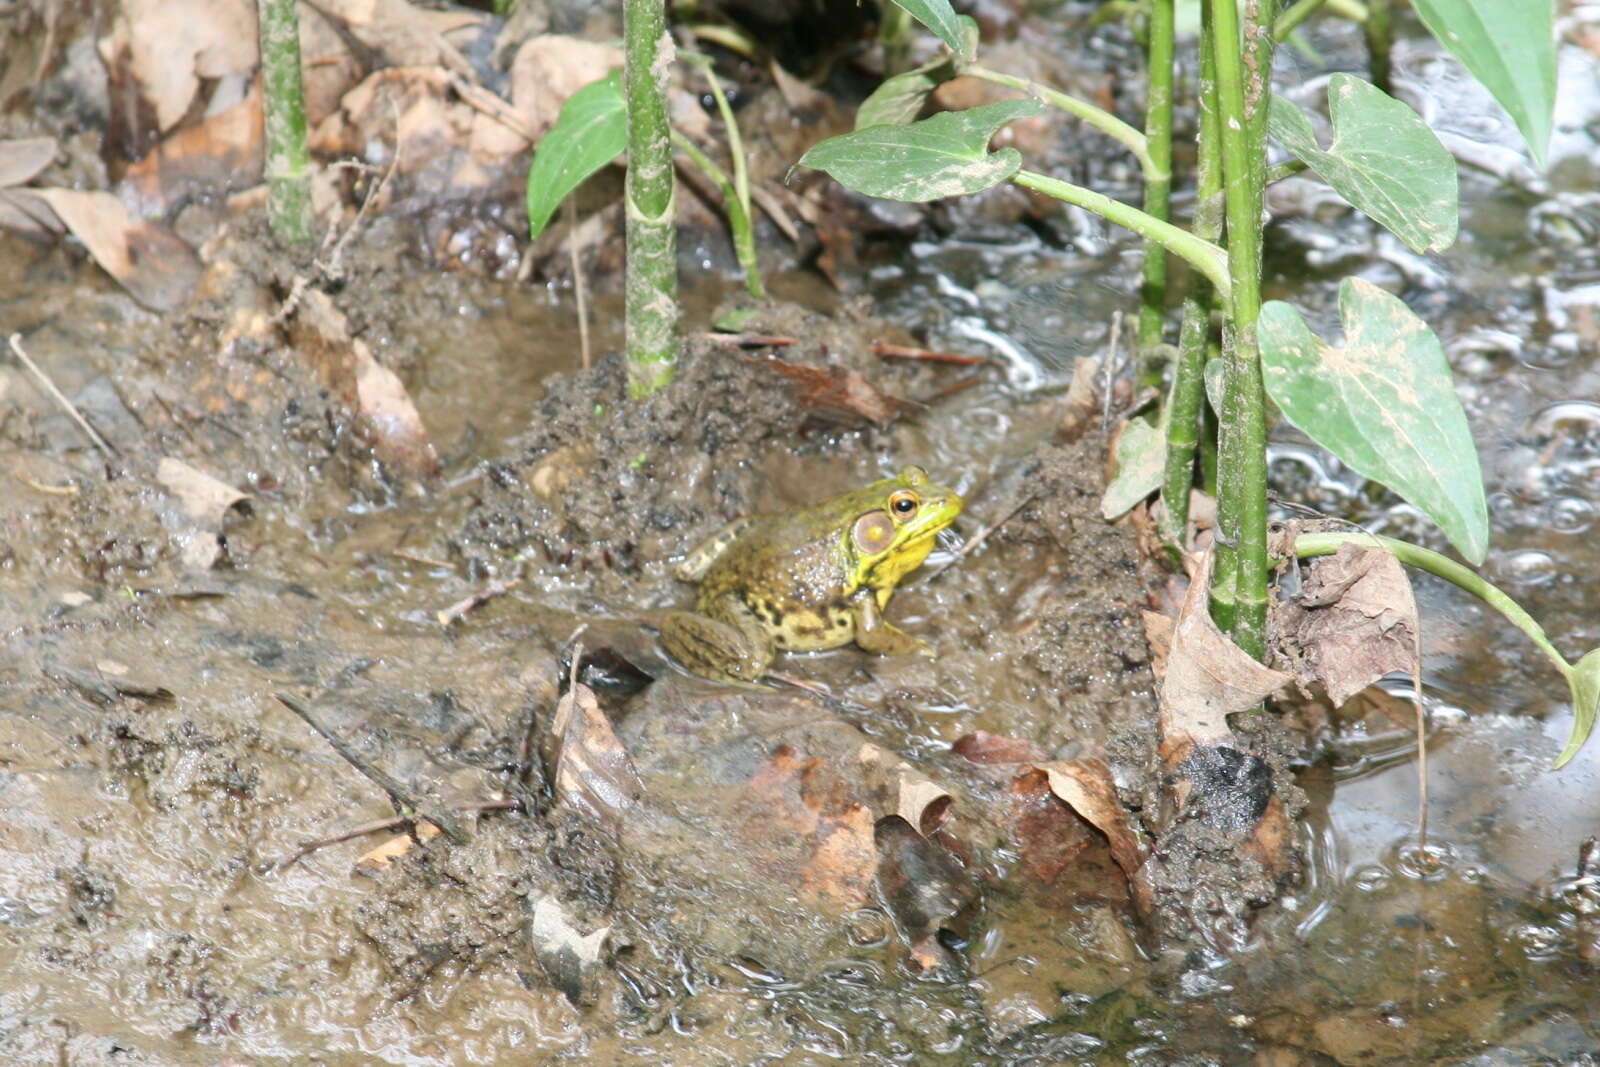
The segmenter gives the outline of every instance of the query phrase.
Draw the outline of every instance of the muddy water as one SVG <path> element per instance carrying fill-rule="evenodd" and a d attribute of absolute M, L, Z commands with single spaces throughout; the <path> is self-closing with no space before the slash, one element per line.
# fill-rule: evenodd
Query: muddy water
<path fill-rule="evenodd" d="M 125 455 L 99 458 L 14 367 L 5 367 L 0 577 L 0 1058 L 8 1062 L 675 1062 L 1580 1062 L 1600 1044 L 1593 980 L 1600 900 L 1578 848 L 1592 834 L 1600 749 L 1550 774 L 1568 723 L 1563 689 L 1517 635 L 1450 589 L 1424 582 L 1432 853 L 1416 851 L 1414 742 L 1403 719 L 1342 720 L 1306 754 L 1305 883 L 1257 920 L 1250 949 L 1227 962 L 1205 947 L 1148 959 L 1104 871 L 1064 903 L 1000 888 L 955 966 L 919 974 L 881 907 L 788 907 L 786 880 L 743 882 L 729 874 L 758 842 L 716 832 L 702 795 L 749 772 L 751 736 L 826 755 L 876 743 L 934 769 L 971 809 L 994 796 L 945 760 L 948 743 L 975 729 L 1037 738 L 1055 756 L 1115 747 L 1148 710 L 1148 677 L 1129 614 L 1143 595 L 1125 539 L 1092 523 L 1092 455 L 1041 455 L 1073 357 L 1103 349 L 1130 287 L 1126 244 L 1082 226 L 1051 234 L 920 244 L 868 276 L 878 314 L 940 346 L 994 356 L 980 383 L 885 431 L 792 425 L 786 395 L 730 359 L 692 372 L 695 391 L 740 398 L 741 424 L 685 417 L 687 398 L 605 431 L 614 449 L 573 460 L 560 508 L 533 503 L 539 463 L 616 395 L 613 370 L 580 374 L 568 296 L 386 269 L 380 248 L 346 296 L 408 379 L 446 463 L 441 485 L 427 492 L 376 477 L 336 412 L 281 349 L 219 346 L 227 306 L 175 326 L 145 314 L 72 256 L 4 244 L 1 316 Z M 1495 549 L 1489 568 L 1571 654 L 1599 644 L 1600 421 L 1595 296 L 1591 67 L 1563 64 L 1569 113 L 1548 189 L 1521 192 L 1469 177 L 1464 242 L 1437 264 L 1415 260 L 1323 203 L 1274 232 L 1278 284 L 1326 313 L 1336 276 L 1357 272 L 1405 291 L 1451 351 L 1494 495 Z M 895 619 L 939 644 L 936 665 L 878 662 L 851 650 L 790 663 L 852 701 L 842 713 L 787 695 L 736 702 L 651 660 L 648 614 L 685 599 L 666 562 L 722 517 L 843 489 L 913 457 L 952 481 L 970 500 L 969 532 L 1048 482 L 1055 504 L 1021 511 L 981 553 L 897 597 Z M 391 814 L 383 799 L 273 698 L 312 695 L 326 722 L 394 773 L 456 803 L 499 795 L 529 723 L 550 711 L 562 645 L 580 623 L 664 673 L 620 727 L 664 813 L 628 826 L 621 861 L 591 852 L 560 821 L 485 817 L 469 849 L 434 848 L 408 869 L 378 878 L 350 873 L 367 840 L 336 845 L 279 868 L 300 842 Z M 583 918 L 609 907 L 619 919 L 617 982 L 583 1011 L 553 989 L 522 943 L 530 888 L 557 885 Z M 148 467 L 173 454 L 252 494 L 228 521 L 223 565 L 198 575 L 173 565 L 169 508 Z M 1426 524 L 1282 434 L 1273 468 L 1280 495 L 1428 542 Z M 795 278 L 785 294 L 834 318 L 807 342 L 859 353 L 864 330 L 845 302 Z M 1460 90 L 1426 47 L 1408 44 L 1399 67 L 1435 99 Z M 500 576 L 525 583 L 446 630 L 433 614 Z M 876 372 L 908 396 L 933 395 L 950 377 L 917 369 Z M 615 347 L 614 299 L 601 295 L 596 351 Z M 1494 147 L 1505 133 L 1462 122 L 1457 134 Z M 694 487 L 678 512 L 659 482 Z"/>

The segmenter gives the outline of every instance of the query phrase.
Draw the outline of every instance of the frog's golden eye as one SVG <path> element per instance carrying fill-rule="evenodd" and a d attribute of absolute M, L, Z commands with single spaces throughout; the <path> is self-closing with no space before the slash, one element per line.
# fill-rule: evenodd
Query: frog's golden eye
<path fill-rule="evenodd" d="M 890 498 L 890 507 L 895 517 L 904 523 L 916 515 L 921 502 L 917 494 L 907 490 L 901 490 L 894 493 Z"/>
<path fill-rule="evenodd" d="M 887 514 L 881 511 L 874 511 L 861 516 L 854 525 L 852 535 L 855 544 L 859 550 L 869 555 L 877 555 L 887 550 L 893 542 L 895 532 L 893 523 Z"/>

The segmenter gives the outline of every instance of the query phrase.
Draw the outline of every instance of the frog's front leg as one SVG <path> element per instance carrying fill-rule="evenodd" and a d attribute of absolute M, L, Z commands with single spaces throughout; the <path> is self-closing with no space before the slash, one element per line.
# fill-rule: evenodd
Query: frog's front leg
<path fill-rule="evenodd" d="M 709 613 L 678 611 L 668 613 L 661 621 L 660 630 L 663 645 L 671 655 L 692 672 L 716 680 L 754 683 L 765 675 L 775 656 L 773 640 L 760 622 L 738 598 L 729 593 L 707 607 Z"/>
<path fill-rule="evenodd" d="M 852 603 L 855 626 L 855 642 L 864 650 L 880 655 L 933 654 L 932 648 L 924 641 L 895 627 L 884 618 L 874 591 L 866 588 L 856 595 Z"/>

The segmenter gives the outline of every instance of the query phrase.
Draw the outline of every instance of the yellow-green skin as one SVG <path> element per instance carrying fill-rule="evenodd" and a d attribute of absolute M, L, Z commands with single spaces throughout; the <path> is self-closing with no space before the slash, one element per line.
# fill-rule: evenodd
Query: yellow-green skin
<path fill-rule="evenodd" d="M 680 578 L 701 583 L 696 612 L 669 612 L 660 625 L 663 644 L 676 659 L 693 672 L 712 679 L 753 683 L 766 674 L 778 650 L 810 651 L 836 648 L 853 642 L 879 655 L 927 651 L 926 644 L 889 624 L 882 615 L 898 583 L 926 559 L 938 535 L 962 511 L 963 501 L 954 491 L 931 482 L 921 467 L 907 466 L 898 475 L 812 506 L 778 515 L 748 517 L 730 524 L 691 553 L 678 568 Z"/>

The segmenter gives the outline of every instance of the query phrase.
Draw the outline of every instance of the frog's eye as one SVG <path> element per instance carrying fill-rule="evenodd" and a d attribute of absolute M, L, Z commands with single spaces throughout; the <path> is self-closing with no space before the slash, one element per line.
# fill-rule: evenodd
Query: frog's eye
<path fill-rule="evenodd" d="M 887 550 L 893 542 L 895 532 L 893 523 L 887 514 L 881 511 L 873 511 L 862 516 L 855 522 L 852 532 L 854 543 L 860 551 L 869 555 L 877 555 Z"/>
<path fill-rule="evenodd" d="M 920 506 L 920 498 L 913 492 L 902 490 L 893 494 L 890 498 L 890 507 L 895 517 L 903 522 L 912 518 L 917 512 Z"/>

